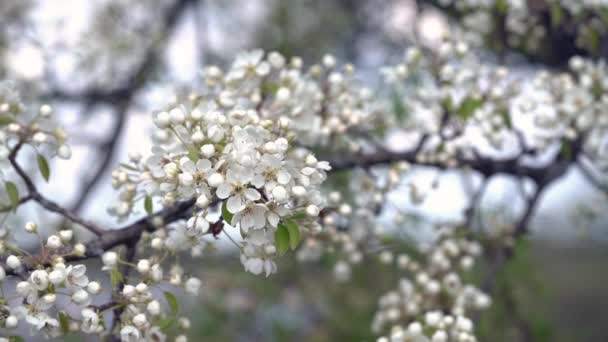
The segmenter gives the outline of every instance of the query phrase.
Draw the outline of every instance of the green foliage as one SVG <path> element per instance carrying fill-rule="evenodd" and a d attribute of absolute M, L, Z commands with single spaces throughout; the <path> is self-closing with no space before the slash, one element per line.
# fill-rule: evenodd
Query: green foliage
<path fill-rule="evenodd" d="M 59 317 L 60 329 L 63 334 L 67 334 L 69 331 L 69 320 L 67 315 L 65 312 L 61 311 L 60 313 L 59 311 Z"/>
<path fill-rule="evenodd" d="M 466 120 L 467 120 L 472 116 L 476 109 L 478 109 L 483 103 L 484 102 L 480 99 L 471 97 L 467 97 L 461 104 L 458 108 L 457 113 L 461 119 Z"/>
<path fill-rule="evenodd" d="M 153 202 L 151 196 L 147 195 L 146 196 L 144 202 L 144 206 L 145 210 L 148 215 L 152 215 L 153 213 Z"/>
<path fill-rule="evenodd" d="M 38 154 L 37 158 L 37 162 L 39 170 L 43 178 L 48 182 L 50 177 L 50 171 L 49 164 L 47 160 L 43 155 L 39 154 Z"/>
<path fill-rule="evenodd" d="M 164 291 L 163 293 L 171 311 L 175 316 L 178 313 L 179 309 L 179 303 L 176 297 L 171 293 L 167 291 Z"/>
<path fill-rule="evenodd" d="M 0 116 L 0 127 L 3 126 L 5 126 L 15 121 L 9 116 Z"/>
<path fill-rule="evenodd" d="M 234 215 L 228 211 L 227 206 L 227 201 L 224 201 L 221 209 L 222 217 L 229 225 L 230 223 L 231 225 L 232 219 Z"/>
<path fill-rule="evenodd" d="M 275 233 L 275 245 L 278 251 L 281 256 L 285 254 L 289 248 L 290 244 L 290 235 L 287 227 L 283 224 L 279 224 L 277 229 Z"/>
<path fill-rule="evenodd" d="M 15 211 L 19 203 L 20 197 L 19 199 L 19 194 L 17 186 L 12 182 L 6 180 L 5 184 L 5 188 L 8 195 L 12 210 Z"/>
<path fill-rule="evenodd" d="M 119 283 L 120 283 L 124 280 L 123 275 L 115 268 L 111 270 L 110 275 L 111 284 L 114 289 Z"/>

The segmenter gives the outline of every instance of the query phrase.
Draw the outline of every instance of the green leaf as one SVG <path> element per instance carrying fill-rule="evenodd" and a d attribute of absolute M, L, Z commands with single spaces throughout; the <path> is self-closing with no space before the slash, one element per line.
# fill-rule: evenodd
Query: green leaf
<path fill-rule="evenodd" d="M 14 335 L 15 336 L 11 336 L 8 338 L 9 342 L 25 342 L 25 340 L 24 338 L 20 336 Z"/>
<path fill-rule="evenodd" d="M 287 251 L 289 249 L 290 241 L 290 237 L 288 229 L 284 224 L 279 224 L 276 232 L 275 233 L 275 245 L 280 255 L 284 255 Z"/>
<path fill-rule="evenodd" d="M 232 219 L 234 215 L 228 211 L 227 206 L 227 201 L 224 201 L 222 205 L 222 218 L 229 224 L 231 224 L 232 220 Z"/>
<path fill-rule="evenodd" d="M 110 274 L 111 280 L 111 284 L 114 289 L 115 287 L 124 280 L 123 275 L 116 269 L 112 269 L 111 273 Z"/>
<path fill-rule="evenodd" d="M 188 150 L 188 156 L 193 162 L 197 162 L 199 158 L 198 152 L 196 148 L 197 147 L 191 146 Z"/>
<path fill-rule="evenodd" d="M 557 1 L 553 1 L 551 5 L 551 23 L 553 28 L 558 28 L 561 23 L 563 19 L 563 11 L 561 6 L 559 2 Z"/>
<path fill-rule="evenodd" d="M 561 153 L 565 160 L 572 160 L 572 154 L 571 147 L 569 142 L 564 142 L 562 145 Z"/>
<path fill-rule="evenodd" d="M 163 293 L 172 313 L 175 314 L 177 314 L 179 310 L 179 304 L 177 299 L 172 293 L 165 291 Z"/>
<path fill-rule="evenodd" d="M 159 320 L 157 324 L 161 331 L 166 332 L 170 327 L 174 325 L 177 321 L 175 318 L 171 317 L 167 318 L 164 318 L 160 320 Z"/>
<path fill-rule="evenodd" d="M 8 116 L 0 116 L 0 126 L 4 126 L 14 122 L 13 118 L 12 118 Z"/>
<path fill-rule="evenodd" d="M 148 215 L 152 215 L 153 211 L 153 203 L 152 199 L 150 195 L 146 195 L 144 202 L 144 206 L 145 210 Z"/>
<path fill-rule="evenodd" d="M 19 195 L 17 187 L 13 182 L 7 181 L 5 183 L 5 188 L 9 198 L 11 204 L 12 210 L 16 210 L 17 207 L 19 203 Z"/>
<path fill-rule="evenodd" d="M 403 101 L 397 92 L 393 92 L 392 99 L 392 103 L 393 111 L 395 115 L 399 122 L 404 122 L 407 116 L 407 109 L 404 102 Z"/>
<path fill-rule="evenodd" d="M 59 320 L 61 332 L 66 335 L 69 331 L 69 321 L 68 317 L 66 313 L 62 311 L 60 311 L 59 314 Z"/>
<path fill-rule="evenodd" d="M 49 164 L 47 160 L 43 155 L 39 154 L 38 153 L 37 159 L 38 167 L 40 172 L 44 179 L 48 182 L 50 177 L 50 171 Z"/>
<path fill-rule="evenodd" d="M 476 109 L 478 109 L 482 104 L 482 100 L 469 97 L 468 96 L 461 104 L 458 110 L 458 115 L 464 120 L 466 120 L 470 118 Z"/>
<path fill-rule="evenodd" d="M 295 250 L 299 244 L 301 237 L 300 230 L 298 224 L 294 221 L 290 219 L 286 219 L 288 220 L 285 220 L 285 225 L 287 228 L 289 235 L 289 240 L 290 246 L 292 250 Z"/>
<path fill-rule="evenodd" d="M 306 215 L 305 211 L 297 211 L 299 212 L 295 212 L 290 218 L 294 220 L 302 219 L 306 218 L 307 215 Z"/>

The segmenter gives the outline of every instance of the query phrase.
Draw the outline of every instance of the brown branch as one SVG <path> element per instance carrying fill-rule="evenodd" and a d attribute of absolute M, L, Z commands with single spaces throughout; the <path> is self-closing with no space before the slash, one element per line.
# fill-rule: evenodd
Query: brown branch
<path fill-rule="evenodd" d="M 27 198 L 40 204 L 41 206 L 50 211 L 58 214 L 82 226 L 99 237 L 103 234 L 103 229 L 102 229 L 93 223 L 85 220 L 53 201 L 47 198 L 40 193 L 33 182 L 21 167 L 16 160 L 17 154 L 23 145 L 23 141 L 20 141 L 13 149 L 9 155 L 8 159 L 12 166 L 23 181 L 28 191 Z"/>

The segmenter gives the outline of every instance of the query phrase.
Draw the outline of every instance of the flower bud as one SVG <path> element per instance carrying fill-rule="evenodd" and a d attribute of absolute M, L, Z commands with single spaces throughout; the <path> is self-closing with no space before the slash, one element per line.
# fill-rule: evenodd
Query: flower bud
<path fill-rule="evenodd" d="M 29 233 L 35 233 L 37 230 L 37 224 L 33 222 L 27 222 L 24 227 L 25 231 Z"/>
<path fill-rule="evenodd" d="M 72 239 L 73 235 L 73 231 L 71 230 L 63 230 L 59 231 L 59 236 L 62 242 L 66 243 L 70 241 Z"/>
<path fill-rule="evenodd" d="M 137 271 L 140 273 L 147 273 L 150 269 L 150 264 L 149 260 L 145 259 L 143 259 L 139 261 L 137 265 Z"/>
<path fill-rule="evenodd" d="M 105 266 L 107 266 L 112 267 L 116 265 L 118 261 L 118 257 L 117 253 L 110 251 L 109 252 L 105 252 L 102 257 L 102 261 Z"/>
<path fill-rule="evenodd" d="M 14 255 L 10 255 L 6 260 L 7 266 L 12 269 L 17 269 L 21 267 L 21 263 L 20 259 L 16 256 Z"/>
<path fill-rule="evenodd" d="M 56 235 L 52 235 L 47 238 L 46 247 L 50 248 L 51 249 L 57 249 L 61 247 L 62 245 L 61 239 Z"/>

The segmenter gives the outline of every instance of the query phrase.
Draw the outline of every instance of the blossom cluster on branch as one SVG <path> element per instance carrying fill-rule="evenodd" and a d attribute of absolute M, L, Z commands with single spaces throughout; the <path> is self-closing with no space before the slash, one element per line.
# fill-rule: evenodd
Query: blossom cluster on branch
<path fill-rule="evenodd" d="M 33 221 L 20 228 L 5 229 L 4 221 L 0 238 L 0 286 L 16 296 L 0 295 L 0 327 L 10 330 L 22 323 L 50 337 L 78 332 L 128 341 L 186 341 L 185 331 L 191 323 L 179 313 L 179 290 L 195 296 L 203 286 L 195 270 L 185 269 L 179 258 L 203 256 L 206 248 L 223 236 L 238 248 L 244 271 L 268 276 L 278 271 L 275 259 L 294 249 L 302 262 L 333 255 L 335 279 L 348 282 L 354 266 L 377 260 L 401 277 L 397 289 L 382 296 L 371 327 L 381 341 L 476 341 L 471 310 L 485 308 L 492 303 L 488 295 L 464 279 L 482 253 L 468 212 L 463 219 L 441 225 L 429 249 L 390 249 L 390 241 L 398 240 L 408 223 L 400 203 L 394 203 L 394 194 L 414 207 L 424 202 L 429 191 L 409 176 L 417 165 L 476 173 L 488 179 L 500 173 L 534 182 L 536 194 L 528 199 L 529 209 L 501 239 L 508 240 L 523 234 L 541 191 L 554 180 L 564 175 L 569 166 L 587 158 L 601 171 L 606 168 L 608 117 L 601 112 L 607 102 L 608 72 L 605 64 L 576 57 L 570 60 L 569 69 L 557 74 L 542 69 L 532 76 L 482 62 L 482 57 L 463 40 L 446 39 L 435 52 L 419 47 L 409 48 L 401 62 L 381 69 L 384 85 L 374 92 L 364 86 L 353 65 L 339 65 L 331 54 L 307 68 L 298 57 L 289 59 L 276 52 L 251 51 L 240 54 L 227 70 L 214 66 L 204 69 L 204 86 L 153 113 L 152 148 L 149 155 L 134 154 L 111 173 L 112 184 L 119 196 L 107 211 L 123 223 L 138 214 L 145 217 L 118 229 L 104 229 L 83 219 L 41 194 L 16 157 L 29 146 L 37 153 L 37 166 L 44 180 L 50 180 L 49 157 L 71 157 L 64 133 L 53 123 L 50 105 L 29 113 L 10 84 L 0 83 L 0 162 L 16 174 L 7 173 L 0 210 L 5 220 L 25 202 L 32 201 L 96 236 L 93 240 L 77 239 L 71 228 L 44 235 Z M 34 253 L 17 245 L 13 237 L 21 231 L 36 236 L 41 246 Z M 84 259 L 100 258 L 107 276 L 90 282 Z M 383 142 L 384 134 L 396 128 L 407 135 L 399 149 L 391 149 Z M 470 207 L 474 209 L 478 195 L 472 197 Z M 110 282 L 109 290 L 99 285 Z"/>

